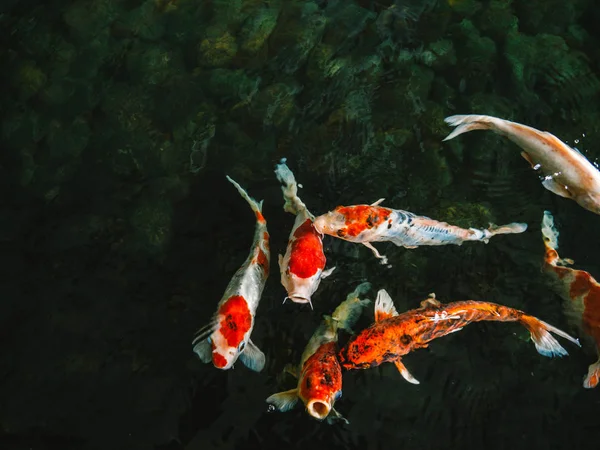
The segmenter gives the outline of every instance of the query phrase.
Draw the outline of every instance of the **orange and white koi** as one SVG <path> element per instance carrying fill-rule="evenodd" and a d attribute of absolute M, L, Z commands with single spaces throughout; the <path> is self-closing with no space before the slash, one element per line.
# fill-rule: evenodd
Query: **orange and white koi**
<path fill-rule="evenodd" d="M 541 180 L 544 187 L 557 195 L 573 200 L 589 211 L 600 214 L 600 172 L 585 156 L 550 133 L 541 131 L 528 126 L 494 117 L 482 115 L 456 115 L 445 118 L 446 123 L 452 126 L 458 126 L 443 141 L 449 140 L 463 133 L 475 130 L 490 130 L 507 138 L 519 146 L 523 150 L 521 154 L 529 163 L 534 170 L 539 170 L 542 175 Z"/>
<path fill-rule="evenodd" d="M 404 378 L 411 383 L 420 384 L 403 364 L 402 357 L 414 350 L 427 347 L 432 340 L 460 330 L 465 326 L 473 322 L 484 321 L 517 321 L 528 329 L 538 352 L 547 357 L 567 355 L 567 352 L 549 332 L 555 333 L 579 345 L 579 341 L 566 333 L 536 318 L 518 310 L 493 303 L 470 300 L 454 302 L 444 305 L 437 301 L 434 294 L 430 294 L 429 298 L 421 302 L 420 308 L 398 314 L 388 293 L 383 289 L 378 292 L 375 308 L 375 323 L 350 339 L 339 353 L 340 364 L 346 369 L 361 369 L 375 367 L 386 362 L 393 363 Z"/>
<path fill-rule="evenodd" d="M 334 418 L 349 423 L 346 419 L 335 410 L 334 404 L 342 395 L 342 371 L 337 356 L 337 350 L 338 330 L 343 328 L 350 332 L 353 325 L 359 317 L 362 309 L 371 300 L 358 298 L 370 289 L 370 283 L 366 282 L 361 284 L 339 305 L 331 316 L 325 316 L 322 322 L 309 341 L 302 355 L 298 369 L 285 368 L 298 378 L 297 388 L 271 395 L 266 401 L 273 408 L 283 412 L 287 411 L 294 407 L 299 399 L 303 402 L 309 415 L 319 420 L 327 419 L 330 423 Z"/>
<path fill-rule="evenodd" d="M 219 302 L 217 312 L 209 324 L 198 331 L 193 341 L 194 351 L 203 362 L 207 363 L 211 361 L 215 367 L 223 370 L 231 368 L 238 358 L 250 369 L 256 371 L 261 371 L 265 363 L 265 354 L 251 341 L 250 336 L 254 326 L 254 319 L 269 272 L 270 259 L 269 236 L 266 221 L 262 214 L 262 203 L 251 198 L 239 184 L 227 176 L 228 180 L 234 185 L 241 195 L 250 205 L 256 216 L 256 223 L 253 243 L 249 256 L 233 276 Z"/>
<path fill-rule="evenodd" d="M 312 309 L 311 297 L 317 289 L 321 280 L 327 277 L 334 271 L 335 267 L 325 270 L 326 259 L 322 243 L 323 235 L 313 227 L 314 216 L 310 213 L 306 206 L 297 195 L 298 187 L 294 175 L 285 163 L 287 159 L 283 158 L 277 166 L 275 171 L 277 178 L 282 184 L 282 190 L 285 202 L 284 210 L 297 216 L 290 234 L 285 255 L 280 254 L 278 259 L 281 276 L 281 283 L 289 295 L 285 298 L 297 303 L 309 303 Z"/>
<path fill-rule="evenodd" d="M 554 288 L 564 301 L 564 307 L 568 321 L 585 336 L 588 343 L 595 346 L 598 357 L 598 361 L 590 365 L 582 386 L 586 388 L 594 388 L 600 383 L 600 284 L 586 271 L 573 269 L 565 266 L 575 263 L 570 259 L 561 259 L 557 253 L 559 233 L 554 225 L 554 219 L 549 211 L 545 211 L 542 223 L 542 231 L 545 248 L 545 255 L 543 267 L 544 272 L 551 276 L 554 282 Z"/>
<path fill-rule="evenodd" d="M 479 229 L 473 228 L 465 229 L 406 211 L 379 206 L 384 199 L 383 198 L 370 205 L 340 206 L 329 212 L 315 218 L 314 227 L 321 233 L 333 236 L 348 241 L 362 244 L 371 250 L 376 257 L 382 260 L 381 264 L 387 264 L 387 257 L 381 255 L 371 242 L 382 242 L 387 241 L 409 249 L 424 245 L 435 246 L 452 244 L 459 245 L 466 241 L 480 241 L 487 243 L 491 237 L 500 234 L 522 233 L 527 229 L 527 225 L 523 223 L 513 223 L 497 227 L 491 223 L 489 229 Z"/>

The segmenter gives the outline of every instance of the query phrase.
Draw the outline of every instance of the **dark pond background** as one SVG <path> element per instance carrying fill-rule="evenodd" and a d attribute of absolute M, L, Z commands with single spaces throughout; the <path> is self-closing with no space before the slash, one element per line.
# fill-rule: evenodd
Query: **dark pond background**
<path fill-rule="evenodd" d="M 544 209 L 552 210 L 560 231 L 560 254 L 600 278 L 600 217 L 546 191 L 513 144 L 491 133 L 476 132 L 442 144 L 449 131 L 442 118 L 457 113 L 490 114 L 552 132 L 594 160 L 599 161 L 600 13 L 594 0 L 331 0 L 133 0 L 9 1 L 0 6 L 0 420 L 0 449 L 139 449 L 184 450 L 269 448 L 394 449 L 598 449 L 600 390 L 584 390 L 581 383 L 595 352 L 563 343 L 571 355 L 560 360 L 539 356 L 524 330 L 516 324 L 477 323 L 404 358 L 420 385 L 407 384 L 392 365 L 344 374 L 344 395 L 336 407 L 352 424 L 332 426 L 309 419 L 300 406 L 285 414 L 267 413 L 266 396 L 294 387 L 294 380 L 281 372 L 286 363 L 295 363 L 319 321 L 363 280 L 389 291 L 399 311 L 414 308 L 432 290 L 444 302 L 472 298 L 517 307 L 568 330 L 559 300 L 540 271 L 543 252 L 540 225 Z M 300 194 L 313 213 L 321 214 L 340 204 L 370 203 L 385 196 L 387 205 L 469 227 L 523 221 L 530 225 L 525 234 L 493 238 L 489 243 L 408 250 L 380 243 L 394 267 L 386 270 L 364 247 L 326 238 L 328 265 L 338 267 L 314 297 L 315 310 L 282 301 L 285 294 L 278 277 L 277 254 L 284 251 L 294 217 L 283 211 L 282 195 L 272 169 L 283 156 L 304 188 Z M 212 315 L 229 279 L 248 254 L 255 222 L 247 205 L 224 177 L 230 175 L 261 200 L 272 238 L 272 274 L 267 283 L 252 338 L 267 355 L 265 371 L 255 374 L 239 364 L 227 373 L 201 363 L 192 352 L 191 336 Z M 357 329 L 373 320 L 369 309 Z"/>

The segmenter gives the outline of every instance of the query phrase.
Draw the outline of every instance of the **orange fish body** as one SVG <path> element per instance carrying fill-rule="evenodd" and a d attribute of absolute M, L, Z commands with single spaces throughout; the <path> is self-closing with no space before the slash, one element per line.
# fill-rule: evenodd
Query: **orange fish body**
<path fill-rule="evenodd" d="M 494 117 L 482 115 L 455 115 L 445 119 L 447 124 L 458 127 L 443 140 L 449 140 L 463 133 L 474 130 L 489 130 L 506 137 L 523 149 L 521 154 L 535 170 L 539 170 L 543 176 L 541 181 L 544 187 L 557 195 L 574 200 L 582 207 L 596 214 L 600 214 L 600 171 L 584 156 L 578 151 L 572 148 L 553 135 L 528 126 Z"/>
<path fill-rule="evenodd" d="M 492 303 L 469 300 L 450 303 L 443 305 L 432 297 L 423 301 L 420 308 L 398 314 L 394 307 L 391 299 L 385 290 L 380 289 L 375 306 L 375 323 L 350 339 L 339 353 L 340 363 L 344 369 L 361 369 L 375 367 L 386 362 L 394 363 L 404 378 L 413 384 L 419 384 L 402 363 L 402 357 L 416 349 L 427 347 L 432 340 L 460 330 L 469 323 L 483 321 L 519 322 L 529 330 L 539 353 L 545 356 L 562 356 L 567 354 L 566 350 L 550 335 L 550 331 L 579 344 L 576 339 L 540 320 L 515 309 Z"/>
<path fill-rule="evenodd" d="M 265 219 L 262 214 L 262 204 L 249 197 L 245 190 L 231 178 L 227 178 L 250 205 L 256 215 L 256 223 L 253 244 L 249 255 L 246 260 L 233 276 L 219 302 L 217 312 L 209 324 L 198 331 L 193 341 L 194 351 L 204 363 L 212 362 L 215 367 L 224 370 L 231 368 L 238 358 L 249 368 L 256 371 L 261 371 L 265 363 L 265 357 L 261 350 L 253 343 L 250 337 L 254 324 L 255 315 L 269 272 L 270 259 L 269 236 Z"/>
<path fill-rule="evenodd" d="M 371 243 L 387 241 L 406 248 L 414 248 L 425 245 L 430 246 L 435 246 L 452 244 L 459 245 L 466 241 L 481 241 L 487 243 L 492 236 L 499 234 L 521 233 L 527 229 L 527 224 L 514 223 L 498 227 L 491 225 L 489 229 L 477 229 L 473 228 L 465 229 L 443 222 L 437 221 L 425 216 L 419 216 L 407 211 L 393 209 L 379 206 L 384 199 L 380 199 L 371 205 L 339 206 L 332 211 L 315 218 L 314 225 L 318 232 L 356 243 L 361 243 L 371 250 L 376 257 L 382 260 L 381 264 L 387 264 L 387 258 L 381 255 Z"/>
<path fill-rule="evenodd" d="M 317 289 L 321 281 L 332 273 L 335 267 L 325 270 L 326 260 L 322 241 L 323 235 L 316 230 L 313 225 L 314 216 L 308 210 L 297 194 L 298 187 L 293 174 L 282 159 L 275 171 L 278 179 L 282 184 L 285 203 L 283 209 L 296 215 L 296 219 L 289 238 L 285 255 L 279 255 L 279 262 L 281 278 L 281 282 L 288 294 L 287 298 L 297 303 L 308 303 L 312 306 L 311 297 Z"/>
<path fill-rule="evenodd" d="M 325 316 L 318 329 L 314 332 L 303 353 L 298 370 L 289 369 L 298 379 L 297 388 L 271 395 L 266 401 L 276 409 L 282 412 L 291 410 L 299 399 L 303 402 L 309 415 L 318 420 L 326 419 L 330 421 L 335 419 L 349 422 L 334 409 L 335 402 L 342 396 L 342 370 L 337 357 L 338 348 L 337 343 L 338 337 L 337 333 L 338 329 L 343 328 L 350 331 L 352 326 L 358 318 L 362 309 L 370 301 L 358 298 L 371 288 L 369 283 L 362 283 L 339 305 L 331 316 Z"/>
<path fill-rule="evenodd" d="M 570 323 L 581 332 L 587 336 L 587 340 L 595 346 L 599 360 L 589 366 L 588 373 L 584 379 L 583 386 L 587 388 L 594 388 L 600 383 L 600 284 L 586 271 L 573 269 L 565 266 L 573 263 L 574 261 L 560 258 L 556 249 L 558 245 L 558 232 L 554 227 L 553 216 L 545 210 L 542 228 L 545 247 L 545 255 L 543 269 L 553 280 L 554 288 L 564 301 L 565 310 Z"/>

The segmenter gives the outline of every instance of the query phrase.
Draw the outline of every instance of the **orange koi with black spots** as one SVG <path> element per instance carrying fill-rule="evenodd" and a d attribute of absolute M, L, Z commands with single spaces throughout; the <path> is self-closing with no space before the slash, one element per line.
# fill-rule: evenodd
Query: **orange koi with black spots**
<path fill-rule="evenodd" d="M 460 330 L 465 326 L 473 322 L 484 321 L 518 322 L 527 328 L 539 354 L 550 357 L 567 355 L 567 352 L 550 333 L 550 331 L 579 345 L 579 341 L 566 333 L 542 321 L 519 310 L 492 303 L 470 300 L 455 302 L 443 305 L 431 293 L 429 298 L 421 302 L 420 308 L 398 314 L 388 293 L 383 289 L 378 292 L 375 308 L 375 323 L 350 339 L 339 353 L 340 364 L 346 369 L 362 369 L 374 367 L 387 362 L 393 363 L 404 378 L 414 384 L 420 384 L 402 363 L 402 357 L 416 349 L 427 347 L 432 340 Z"/>
<path fill-rule="evenodd" d="M 352 333 L 351 328 L 358 318 L 362 310 L 370 301 L 366 299 L 359 298 L 371 288 L 370 283 L 366 282 L 361 284 L 339 305 L 331 316 L 326 316 L 309 341 L 304 351 L 298 369 L 289 366 L 285 369 L 298 379 L 297 388 L 271 395 L 266 401 L 274 408 L 282 412 L 290 410 L 300 400 L 304 403 L 308 414 L 318 420 L 326 419 L 330 422 L 336 419 L 349 422 L 335 410 L 334 404 L 342 396 L 342 370 L 337 357 L 338 348 L 337 344 L 338 336 L 338 330 L 342 328 Z"/>
<path fill-rule="evenodd" d="M 248 202 L 255 214 L 256 220 L 255 232 L 252 248 L 247 259 L 232 277 L 218 305 L 217 312 L 209 324 L 198 331 L 193 341 L 194 351 L 204 363 L 212 362 L 215 367 L 224 370 L 231 368 L 238 358 L 250 369 L 256 371 L 261 371 L 265 363 L 265 355 L 252 341 L 250 337 L 254 324 L 255 315 L 269 272 L 270 259 L 269 236 L 266 221 L 262 214 L 262 202 L 257 202 L 249 196 L 243 188 L 231 178 L 227 177 L 244 199 Z"/>
<path fill-rule="evenodd" d="M 557 251 L 559 234 L 554 225 L 554 219 L 549 211 L 545 211 L 542 226 L 542 231 L 545 248 L 543 271 L 553 279 L 553 287 L 564 301 L 564 307 L 568 320 L 572 326 L 585 335 L 589 345 L 594 346 L 598 357 L 598 361 L 590 365 L 587 374 L 584 378 L 583 384 L 584 388 L 594 388 L 600 383 L 600 284 L 586 271 L 573 269 L 565 266 L 575 263 L 569 259 L 561 259 Z"/>
<path fill-rule="evenodd" d="M 381 259 L 381 264 L 387 264 L 387 257 L 381 255 L 371 242 L 391 242 L 396 245 L 411 249 L 422 245 L 433 246 L 446 245 L 450 244 L 459 245 L 466 241 L 480 241 L 487 243 L 490 238 L 499 234 L 523 233 L 527 228 L 525 223 L 513 223 L 497 227 L 491 223 L 488 229 L 463 228 L 434 220 L 425 216 L 419 216 L 407 211 L 393 209 L 380 206 L 383 198 L 370 205 L 340 206 L 329 212 L 315 218 L 314 227 L 318 232 L 336 237 L 351 242 L 360 243 L 370 249 L 377 258 Z"/>
<path fill-rule="evenodd" d="M 281 277 L 281 282 L 289 295 L 285 298 L 297 303 L 309 303 L 312 309 L 312 296 L 317 289 L 322 279 L 326 278 L 334 271 L 335 267 L 325 270 L 326 260 L 322 244 L 323 235 L 316 230 L 313 225 L 314 217 L 297 195 L 298 186 L 293 174 L 285 163 L 285 157 L 277 166 L 275 171 L 277 178 L 282 184 L 282 189 L 285 201 L 284 210 L 297 216 L 290 234 L 285 255 L 279 255 L 278 259 Z"/>

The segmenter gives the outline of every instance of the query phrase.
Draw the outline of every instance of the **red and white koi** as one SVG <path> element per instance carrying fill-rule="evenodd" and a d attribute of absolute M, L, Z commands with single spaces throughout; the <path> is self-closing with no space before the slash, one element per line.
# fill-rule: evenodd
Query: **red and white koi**
<path fill-rule="evenodd" d="M 323 235 L 313 227 L 314 216 L 310 213 L 306 206 L 297 195 L 298 186 L 293 174 L 285 163 L 287 159 L 283 158 L 277 166 L 275 171 L 277 178 L 282 184 L 282 190 L 285 202 L 284 210 L 297 216 L 290 234 L 285 255 L 280 254 L 278 260 L 281 276 L 281 283 L 289 295 L 285 298 L 297 303 L 309 303 L 312 309 L 311 297 L 317 289 L 321 281 L 335 271 L 335 266 L 325 271 L 326 260 L 322 243 Z"/>
<path fill-rule="evenodd" d="M 507 138 L 519 146 L 523 150 L 521 154 L 529 163 L 534 170 L 539 170 L 542 175 L 541 180 L 544 187 L 557 195 L 573 200 L 589 211 L 600 214 L 600 171 L 585 156 L 550 133 L 541 131 L 528 126 L 494 117 L 482 115 L 456 115 L 445 118 L 446 123 L 452 126 L 458 126 L 443 141 L 449 140 L 461 134 L 474 130 L 490 130 Z"/>
<path fill-rule="evenodd" d="M 452 244 L 459 245 L 466 241 L 480 241 L 487 243 L 491 237 L 500 234 L 522 233 L 527 229 L 527 225 L 523 223 L 513 223 L 497 227 L 491 223 L 489 229 L 479 229 L 473 228 L 465 229 L 443 222 L 437 221 L 425 216 L 419 216 L 407 211 L 393 209 L 380 206 L 383 198 L 370 205 L 340 206 L 329 212 L 315 218 L 314 227 L 318 232 L 336 237 L 348 241 L 362 244 L 371 250 L 376 257 L 382 260 L 381 264 L 387 264 L 387 257 L 381 255 L 371 242 L 391 242 L 396 245 L 410 249 L 425 245 L 430 246 L 435 246 Z"/>
<path fill-rule="evenodd" d="M 542 223 L 542 231 L 545 248 L 545 255 L 543 269 L 553 280 L 553 286 L 558 295 L 564 300 L 564 309 L 569 323 L 585 335 L 589 344 L 595 346 L 598 357 L 598 361 L 590 365 L 582 386 L 586 388 L 594 388 L 600 383 L 600 284 L 586 271 L 573 269 L 565 266 L 575 263 L 570 259 L 561 259 L 557 253 L 559 233 L 554 225 L 554 219 L 549 211 L 545 211 Z"/>
<path fill-rule="evenodd" d="M 536 318 L 518 310 L 493 303 L 470 300 L 455 302 L 443 305 L 435 299 L 435 294 L 430 294 L 429 298 L 421 302 L 421 307 L 399 314 L 394 306 L 393 302 L 386 290 L 380 289 L 375 305 L 375 323 L 352 337 L 339 353 L 340 364 L 345 369 L 362 369 L 374 367 L 386 362 L 393 363 L 406 381 L 415 384 L 420 384 L 403 364 L 402 357 L 416 349 L 427 347 L 432 340 L 460 330 L 470 323 L 481 321 L 499 321 L 503 322 L 516 321 L 527 328 L 538 352 L 544 356 L 550 357 L 567 355 L 567 352 L 550 333 L 554 333 L 579 345 L 579 341 L 566 333 Z"/>
<path fill-rule="evenodd" d="M 302 355 L 299 367 L 295 369 L 288 366 L 286 370 L 298 379 L 297 388 L 271 395 L 266 401 L 273 408 L 283 412 L 287 411 L 294 407 L 299 399 L 303 402 L 309 415 L 319 420 L 327 419 L 330 423 L 334 418 L 349 423 L 346 419 L 335 410 L 334 403 L 342 396 L 342 371 L 337 356 L 337 350 L 338 330 L 343 328 L 352 333 L 351 328 L 359 317 L 363 307 L 371 301 L 367 299 L 359 299 L 371 288 L 370 283 L 366 282 L 359 285 L 335 310 L 332 316 L 325 316 L 322 322 L 309 341 Z"/>
<path fill-rule="evenodd" d="M 252 341 L 250 337 L 254 324 L 255 315 L 269 272 L 270 259 L 269 236 L 266 221 L 262 214 L 262 203 L 252 199 L 239 184 L 227 176 L 228 180 L 234 185 L 241 195 L 250 205 L 256 216 L 256 223 L 253 244 L 249 255 L 246 260 L 233 276 L 219 302 L 217 312 L 209 324 L 198 331 L 193 341 L 194 351 L 203 362 L 207 363 L 211 361 L 216 368 L 225 370 L 231 368 L 238 358 L 250 369 L 256 371 L 261 371 L 265 363 L 265 355 Z"/>

